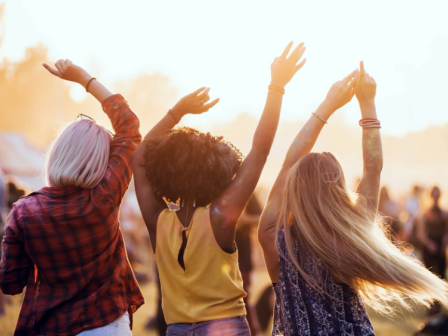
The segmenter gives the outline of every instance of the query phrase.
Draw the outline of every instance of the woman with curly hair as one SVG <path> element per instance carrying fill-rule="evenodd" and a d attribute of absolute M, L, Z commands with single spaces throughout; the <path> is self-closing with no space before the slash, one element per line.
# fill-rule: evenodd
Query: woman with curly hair
<path fill-rule="evenodd" d="M 256 186 L 270 150 L 277 128 L 285 86 L 306 61 L 299 61 L 305 50 L 303 42 L 288 56 L 293 43 L 290 43 L 279 57 L 275 59 L 271 67 L 271 82 L 264 111 L 254 136 L 252 149 L 244 161 L 240 152 L 231 144 L 222 138 L 200 132 L 187 127 L 171 130 L 188 113 L 199 114 L 207 111 L 219 101 L 203 105 L 209 99 L 207 90 L 201 89 L 183 98 L 146 136 L 134 153 L 133 164 L 138 201 L 149 232 L 161 281 L 163 310 L 168 326 L 168 335 L 188 335 L 192 332 L 210 335 L 250 335 L 243 298 L 245 297 L 241 275 L 238 266 L 238 258 L 235 242 L 236 224 Z M 170 211 L 165 202 L 179 202 L 179 211 Z"/>

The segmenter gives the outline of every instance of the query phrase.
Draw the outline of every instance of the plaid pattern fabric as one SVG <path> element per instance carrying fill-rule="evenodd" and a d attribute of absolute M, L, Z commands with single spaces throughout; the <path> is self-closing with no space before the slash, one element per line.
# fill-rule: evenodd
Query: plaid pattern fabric
<path fill-rule="evenodd" d="M 0 287 L 3 293 L 12 295 L 20 293 L 26 285 L 26 293 L 14 335 L 68 336 L 109 324 L 128 311 L 131 316 L 143 304 L 144 300 L 128 260 L 118 218 L 120 204 L 132 177 L 131 162 L 132 153 L 141 140 L 139 121 L 121 95 L 114 95 L 103 101 L 103 109 L 109 117 L 116 133 L 111 143 L 108 167 L 103 179 L 94 189 L 84 189 L 77 187 L 51 188 L 47 187 L 22 198 L 16 203 L 7 220 L 3 245 L 3 255 L 0 266 Z"/>

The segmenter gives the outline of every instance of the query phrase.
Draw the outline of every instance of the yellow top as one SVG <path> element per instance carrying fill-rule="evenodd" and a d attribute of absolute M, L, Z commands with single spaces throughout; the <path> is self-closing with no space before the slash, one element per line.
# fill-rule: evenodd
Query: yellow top
<path fill-rule="evenodd" d="M 180 323 L 192 323 L 246 315 L 243 298 L 247 295 L 243 289 L 243 282 L 238 266 L 238 251 L 230 254 L 223 251 L 215 239 L 210 220 L 210 207 L 198 207 L 187 230 L 180 222 L 175 211 L 163 210 L 159 216 L 157 226 L 156 251 L 156 260 L 161 284 L 162 298 L 162 306 L 167 324 Z M 182 233 L 185 229 L 188 238 L 184 254 L 185 272 L 178 261 L 178 257 L 182 242 Z"/>

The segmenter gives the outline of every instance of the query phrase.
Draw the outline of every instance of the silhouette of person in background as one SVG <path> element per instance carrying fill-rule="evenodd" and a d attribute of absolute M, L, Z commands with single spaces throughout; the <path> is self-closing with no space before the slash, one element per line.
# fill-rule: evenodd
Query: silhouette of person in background
<path fill-rule="evenodd" d="M 401 224 L 399 220 L 399 206 L 397 202 L 393 201 L 390 197 L 387 187 L 383 186 L 380 191 L 378 211 L 384 216 L 385 216 L 384 221 L 390 230 L 391 239 L 395 240 L 399 238 L 402 228 Z"/>
<path fill-rule="evenodd" d="M 440 187 L 434 186 L 430 195 L 433 201 L 431 208 L 426 211 L 419 222 L 418 235 L 419 239 L 423 246 L 423 261 L 426 267 L 443 279 L 446 278 L 446 249 L 448 241 L 448 213 L 440 208 L 439 202 L 441 195 Z M 429 315 L 437 314 L 441 311 L 441 304 L 435 304 L 429 311 Z"/>
<path fill-rule="evenodd" d="M 421 200 L 421 196 L 423 188 L 418 185 L 414 185 L 412 189 L 411 195 L 408 196 L 405 201 L 404 208 L 407 214 L 407 218 L 403 224 L 403 229 L 402 240 L 414 245 L 418 245 L 416 230 L 416 222 L 418 218 L 420 210 Z"/>

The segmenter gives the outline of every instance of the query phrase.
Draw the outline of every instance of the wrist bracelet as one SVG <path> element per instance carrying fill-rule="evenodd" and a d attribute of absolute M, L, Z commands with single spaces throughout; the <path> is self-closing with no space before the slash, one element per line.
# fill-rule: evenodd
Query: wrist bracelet
<path fill-rule="evenodd" d="M 276 91 L 268 90 L 268 94 L 271 94 L 282 95 L 285 94 L 278 91 Z"/>
<path fill-rule="evenodd" d="M 328 124 L 328 121 L 319 116 L 314 112 L 310 113 L 319 119 L 326 124 Z"/>
<path fill-rule="evenodd" d="M 285 93 L 285 89 L 284 88 L 271 85 L 269 85 L 268 88 L 270 90 L 272 90 L 283 93 L 283 94 Z"/>
<path fill-rule="evenodd" d="M 167 113 L 169 115 L 173 118 L 177 125 L 178 122 L 179 123 L 180 120 L 178 121 L 170 109 Z"/>
<path fill-rule="evenodd" d="M 381 128 L 381 124 L 379 120 L 378 119 L 370 118 L 364 118 L 359 121 L 359 125 L 363 128 Z"/>
<path fill-rule="evenodd" d="M 92 77 L 88 82 L 86 86 L 86 92 L 88 92 L 88 88 L 90 84 L 93 80 L 96 80 L 96 78 Z"/>

